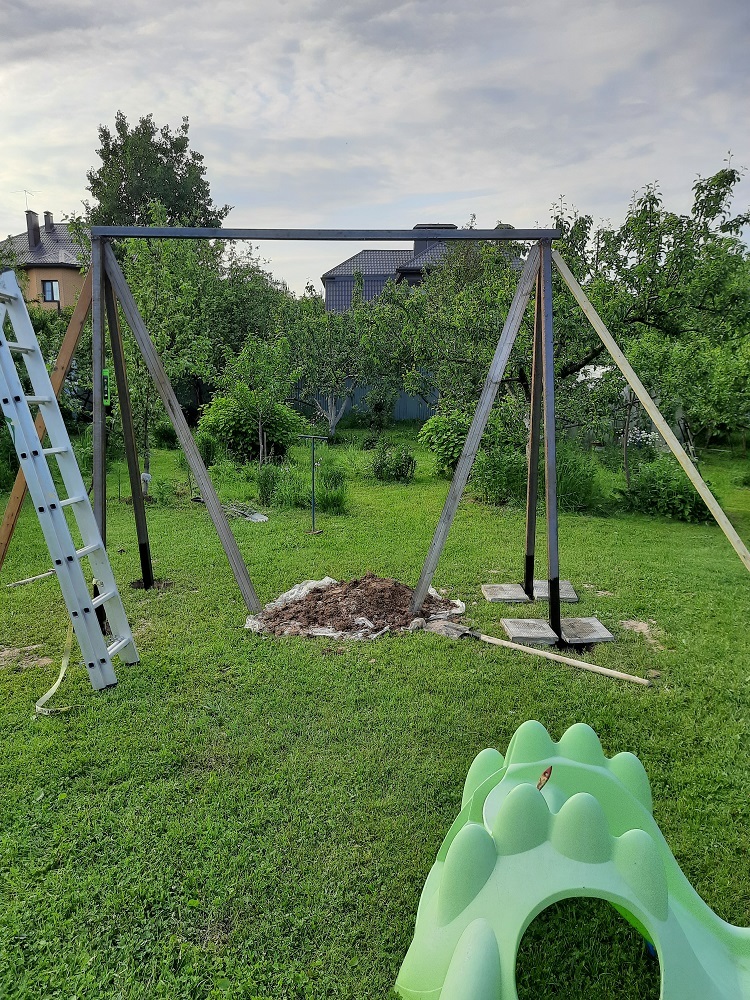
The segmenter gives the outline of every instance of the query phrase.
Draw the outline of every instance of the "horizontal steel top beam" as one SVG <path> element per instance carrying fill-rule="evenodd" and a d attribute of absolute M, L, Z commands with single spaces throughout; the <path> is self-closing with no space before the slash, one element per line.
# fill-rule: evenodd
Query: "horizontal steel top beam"
<path fill-rule="evenodd" d="M 300 229 L 245 229 L 223 228 L 115 226 L 92 226 L 91 231 L 92 238 L 207 239 L 263 241 L 269 240 L 342 241 L 411 241 L 438 240 L 442 241 L 465 240 L 483 241 L 488 240 L 506 240 L 525 241 L 552 240 L 560 238 L 562 234 L 559 230 L 494 229 L 490 230 L 450 229 L 360 230 Z"/>

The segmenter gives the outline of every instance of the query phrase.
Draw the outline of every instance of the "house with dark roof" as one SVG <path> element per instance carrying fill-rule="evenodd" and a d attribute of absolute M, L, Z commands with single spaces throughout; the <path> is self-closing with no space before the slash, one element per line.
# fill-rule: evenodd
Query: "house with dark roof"
<path fill-rule="evenodd" d="M 445 241 L 422 239 L 416 237 L 412 249 L 396 250 L 364 250 L 332 268 L 321 276 L 325 291 L 326 310 L 332 312 L 345 312 L 350 308 L 354 289 L 355 275 L 361 273 L 363 280 L 363 296 L 366 301 L 374 298 L 382 292 L 388 279 L 398 282 L 404 281 L 411 285 L 420 284 L 425 271 L 441 259 L 446 249 Z M 417 224 L 413 229 L 457 229 L 454 224 L 434 224 Z"/>
<path fill-rule="evenodd" d="M 44 212 L 44 227 L 40 227 L 38 215 L 34 211 L 26 210 L 26 232 L 8 238 L 15 266 L 26 272 L 28 283 L 24 293 L 27 302 L 33 302 L 52 309 L 59 309 L 74 305 L 82 287 L 84 278 L 79 257 L 81 248 L 67 224 L 54 222 L 52 212 Z"/>

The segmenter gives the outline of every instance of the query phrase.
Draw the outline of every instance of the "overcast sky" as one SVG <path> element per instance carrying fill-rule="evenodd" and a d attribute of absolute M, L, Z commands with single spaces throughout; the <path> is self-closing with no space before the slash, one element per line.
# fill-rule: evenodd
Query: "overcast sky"
<path fill-rule="evenodd" d="M 500 218 L 521 228 L 549 224 L 551 205 L 562 195 L 582 212 L 619 223 L 634 190 L 657 180 L 671 209 L 688 211 L 694 177 L 716 172 L 731 149 L 735 166 L 750 165 L 750 2 L 744 0 L 465 0 L 462 4 L 440 0 L 211 0 L 96 0 L 2 0 L 0 43 L 0 235 L 23 232 L 25 206 L 60 217 L 82 209 L 88 168 L 97 165 L 97 126 L 113 124 L 119 108 L 132 124 L 148 113 L 174 128 L 188 115 L 191 147 L 204 154 L 214 202 L 235 206 L 225 224 L 240 227 L 408 228 L 418 222 L 465 223 L 474 212 L 480 227 L 491 228 Z M 297 289 L 358 249 L 329 243 L 262 247 L 275 273 Z M 750 203 L 750 177 L 740 185 L 738 209 Z"/>

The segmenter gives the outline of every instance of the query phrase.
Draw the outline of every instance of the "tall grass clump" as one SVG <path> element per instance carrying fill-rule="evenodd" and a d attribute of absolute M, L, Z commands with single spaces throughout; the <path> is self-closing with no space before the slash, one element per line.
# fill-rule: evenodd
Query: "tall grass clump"
<path fill-rule="evenodd" d="M 527 458 L 524 450 L 507 447 L 494 447 L 480 450 L 473 467 L 470 481 L 473 492 L 483 501 L 495 505 L 524 505 L 526 501 L 527 481 Z M 563 441 L 558 446 L 556 456 L 558 506 L 562 511 L 600 513 L 605 509 L 607 497 L 601 483 L 598 464 L 593 457 L 572 443 Z M 544 499 L 544 455 L 540 454 L 538 499 Z"/>
<path fill-rule="evenodd" d="M 257 472 L 258 500 L 262 506 L 284 509 L 310 509 L 312 500 L 312 477 L 310 471 L 291 464 L 279 465 L 265 464 Z M 345 514 L 348 508 L 348 491 L 345 471 L 333 460 L 327 456 L 317 463 L 315 488 L 316 508 L 330 514 Z"/>

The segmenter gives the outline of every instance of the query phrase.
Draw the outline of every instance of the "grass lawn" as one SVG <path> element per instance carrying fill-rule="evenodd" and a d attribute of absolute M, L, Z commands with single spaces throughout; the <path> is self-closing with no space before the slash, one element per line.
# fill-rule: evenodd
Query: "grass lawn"
<path fill-rule="evenodd" d="M 33 720 L 33 703 L 55 680 L 68 622 L 55 578 L 0 592 L 0 727 L 0 996 L 11 998 L 246 998 L 370 1000 L 388 996 L 411 937 L 419 894 L 438 847 L 459 809 L 463 780 L 474 755 L 491 744 L 504 751 L 515 728 L 529 717 L 542 721 L 555 739 L 578 720 L 595 727 L 609 756 L 626 749 L 639 755 L 651 779 L 657 821 L 690 882 L 719 915 L 734 924 L 750 924 L 748 844 L 750 749 L 750 577 L 718 528 L 633 516 L 560 516 L 561 570 L 582 596 L 575 614 L 598 616 L 618 638 L 589 655 L 595 663 L 637 673 L 658 669 L 662 677 L 648 690 L 509 651 L 417 632 L 366 643 L 260 637 L 244 631 L 245 610 L 205 510 L 198 504 L 152 505 L 148 513 L 156 575 L 174 582 L 170 590 L 142 592 L 129 586 L 140 574 L 131 506 L 118 500 L 118 477 L 127 492 L 127 474 L 116 465 L 109 475 L 108 549 L 142 659 L 130 668 L 116 660 L 118 688 L 98 695 L 76 664 L 52 704 L 76 706 L 69 714 Z M 272 511 L 266 524 L 233 521 L 233 529 L 263 603 L 305 578 L 358 576 L 369 570 L 415 584 L 449 484 L 433 475 L 427 454 L 419 449 L 417 479 L 407 487 L 352 478 L 350 514 L 318 518 L 323 534 L 309 536 L 309 513 Z M 520 997 L 658 998 L 659 976 L 636 934 L 603 903 L 563 903 L 534 922 L 521 946 Z M 434 583 L 466 601 L 469 621 L 498 636 L 506 607 L 483 602 L 480 584 L 518 580 L 522 570 L 523 515 L 463 500 Z M 50 562 L 33 511 L 27 504 L 2 575 L 3 584 L 44 571 Z M 750 542 L 750 490 L 736 485 L 740 461 L 718 454 L 704 467 L 743 539 Z M 155 461 L 156 478 L 186 481 L 173 453 L 161 452 Z M 627 619 L 648 622 L 661 648 L 619 625 Z M 253 484 L 223 481 L 225 498 L 249 499 Z M 361 471 L 364 453 L 339 448 L 343 463 Z"/>

